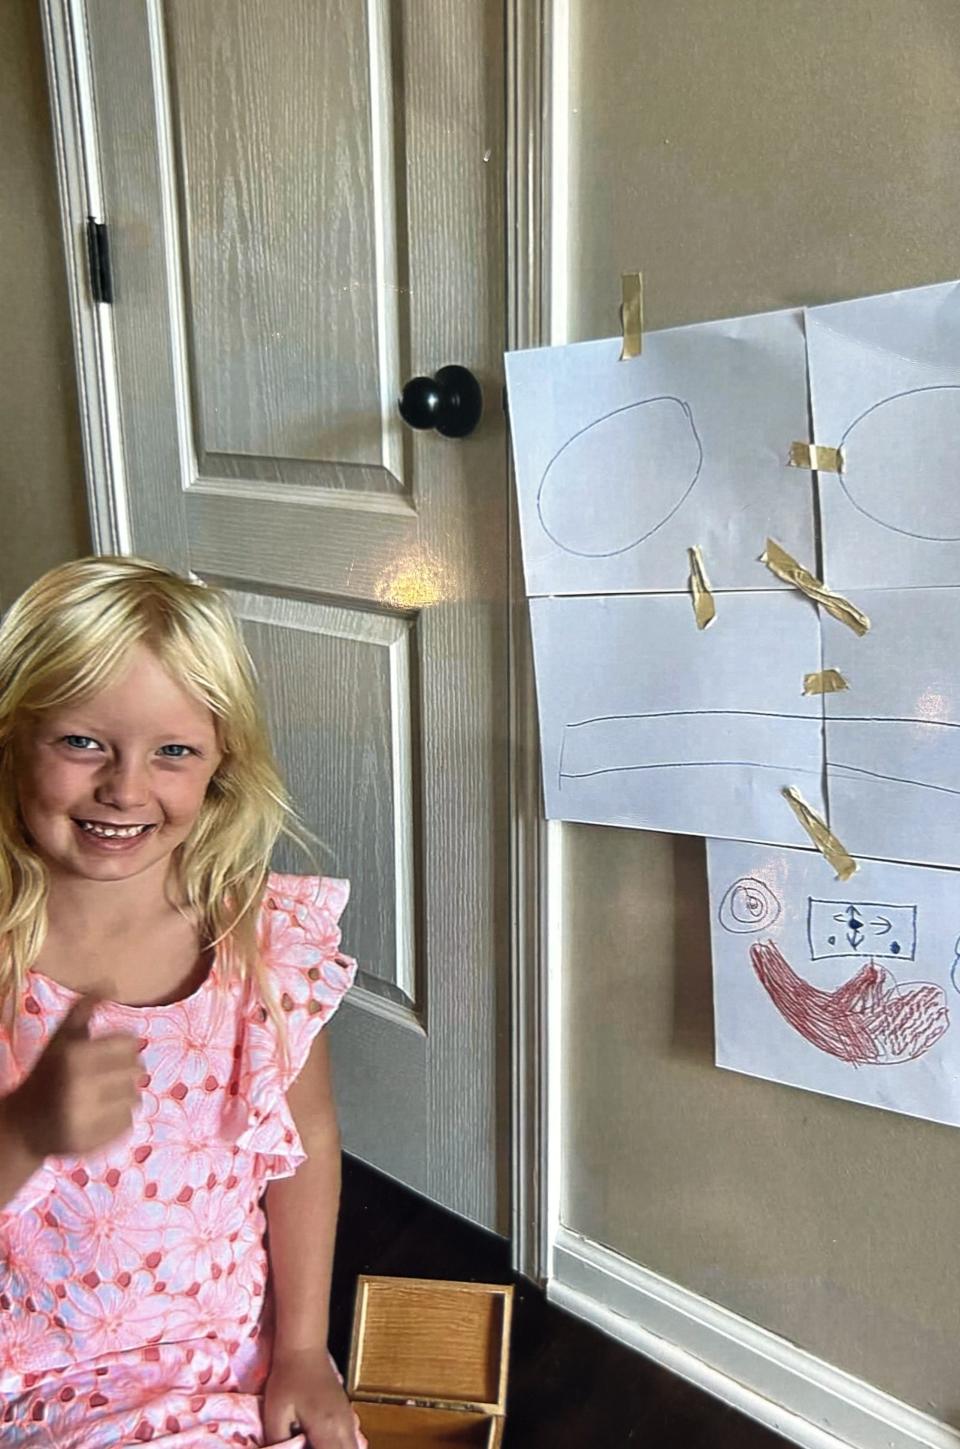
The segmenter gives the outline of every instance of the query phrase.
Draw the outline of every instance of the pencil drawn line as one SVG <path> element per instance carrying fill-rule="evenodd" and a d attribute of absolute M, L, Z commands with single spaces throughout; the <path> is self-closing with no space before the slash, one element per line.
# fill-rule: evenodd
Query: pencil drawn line
<path fill-rule="evenodd" d="M 841 762 L 834 762 L 828 761 L 827 767 L 830 772 L 845 771 L 893 783 L 900 783 L 919 788 L 955 795 L 960 795 L 960 789 L 943 785 L 920 781 L 869 770 L 862 767 L 857 767 Z"/>
<path fill-rule="evenodd" d="M 882 715 L 864 716 L 841 715 L 833 716 L 828 715 L 826 723 L 830 726 L 847 722 L 860 722 L 873 724 L 902 723 L 924 727 L 946 728 L 955 729 L 960 728 L 960 722 L 945 720 L 935 720 L 917 717 L 891 716 Z"/>
<path fill-rule="evenodd" d="M 624 554 L 644 542 L 666 524 L 683 504 L 698 481 L 702 470 L 704 455 L 702 441 L 697 430 L 690 405 L 682 399 L 671 395 L 660 395 L 621 406 L 591 421 L 572 435 L 549 460 L 540 480 L 536 500 L 538 517 L 543 530 L 554 544 L 569 554 L 580 557 L 610 558 Z M 658 402 L 673 403 L 680 407 L 689 424 L 698 455 L 696 467 L 692 478 L 675 504 L 661 520 L 639 537 L 620 548 L 600 551 L 577 549 L 566 544 L 552 532 L 543 515 L 543 495 L 550 471 L 565 451 L 586 433 L 624 412 Z"/>
<path fill-rule="evenodd" d="M 892 524 L 872 513 L 853 497 L 847 484 L 844 471 L 838 475 L 842 490 L 850 502 L 861 514 L 889 531 L 921 541 L 942 542 L 960 542 L 960 535 L 931 535 L 912 531 Z M 843 455 L 849 434 L 865 419 L 878 409 L 899 399 L 931 392 L 960 391 L 960 384 L 941 384 L 909 389 L 882 399 L 872 405 L 849 425 L 840 440 L 839 450 Z"/>
<path fill-rule="evenodd" d="M 673 769 L 725 767 L 733 766 L 754 769 L 775 770 L 786 776 L 800 774 L 819 775 L 820 771 L 793 765 L 782 765 L 743 760 L 704 760 L 702 761 L 668 761 L 600 768 L 583 772 L 563 771 L 561 778 L 568 779 L 582 779 L 611 773 L 632 772 L 661 769 Z"/>
<path fill-rule="evenodd" d="M 693 709 L 689 710 L 668 710 L 597 716 L 565 724 L 564 729 L 569 730 L 596 723 L 641 719 L 685 717 L 692 716 L 738 716 L 809 721 L 819 724 L 823 722 L 820 713 L 806 714 L 781 711 L 722 709 Z M 854 722 L 875 724 L 900 723 L 930 727 L 960 729 L 960 722 L 901 716 L 883 716 L 827 715 L 826 723 L 830 725 Z"/>
<path fill-rule="evenodd" d="M 583 726 L 602 722 L 660 718 L 674 718 L 696 716 L 745 716 L 749 717 L 802 720 L 821 723 L 820 714 L 785 713 L 781 711 L 724 709 L 691 709 L 689 710 L 668 710 L 598 716 L 565 724 L 565 730 L 579 728 Z"/>

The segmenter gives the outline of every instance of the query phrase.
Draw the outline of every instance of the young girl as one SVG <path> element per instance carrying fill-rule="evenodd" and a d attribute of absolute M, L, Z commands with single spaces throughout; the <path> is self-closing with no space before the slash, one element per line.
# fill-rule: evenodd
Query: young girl
<path fill-rule="evenodd" d="M 298 834 L 263 731 L 250 659 L 219 593 L 142 560 L 98 557 L 48 572 L 13 605 L 0 626 L 0 1380 L 0 1438 L 5 1446 L 95 1449 L 154 1440 L 171 1448 L 267 1444 L 352 1449 L 364 1443 L 326 1347 L 328 1296 L 339 1187 L 339 1144 L 322 1029 L 353 980 L 356 965 L 338 951 L 345 882 L 267 873 L 280 831 Z"/>

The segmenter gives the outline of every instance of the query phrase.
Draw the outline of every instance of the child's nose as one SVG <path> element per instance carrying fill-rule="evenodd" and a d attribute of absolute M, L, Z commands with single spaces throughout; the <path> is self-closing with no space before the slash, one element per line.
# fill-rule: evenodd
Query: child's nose
<path fill-rule="evenodd" d="M 143 805 L 148 798 L 147 773 L 145 768 L 134 761 L 114 761 L 110 765 L 97 785 L 95 796 L 99 803 L 110 806 L 118 810 L 131 810 Z"/>

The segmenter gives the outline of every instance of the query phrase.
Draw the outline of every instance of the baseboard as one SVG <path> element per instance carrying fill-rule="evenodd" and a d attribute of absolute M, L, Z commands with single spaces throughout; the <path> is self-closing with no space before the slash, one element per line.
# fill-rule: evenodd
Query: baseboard
<path fill-rule="evenodd" d="M 550 1299 L 804 1449 L 954 1449 L 960 1449 L 960 1433 L 733 1313 L 579 1235 L 561 1228 L 554 1244 L 554 1272 L 547 1289 Z"/>

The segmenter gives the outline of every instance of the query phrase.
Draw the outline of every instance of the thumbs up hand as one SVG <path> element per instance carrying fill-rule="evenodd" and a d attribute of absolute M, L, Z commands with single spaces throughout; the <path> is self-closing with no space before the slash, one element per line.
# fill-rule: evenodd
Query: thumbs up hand
<path fill-rule="evenodd" d="M 2 1101 L 4 1121 L 34 1158 L 86 1154 L 106 1145 L 128 1131 L 140 1093 L 136 1083 L 142 1072 L 134 1036 L 118 1032 L 91 1040 L 88 1022 L 100 998 L 90 994 L 82 996 L 69 1011 L 23 1083 Z"/>

